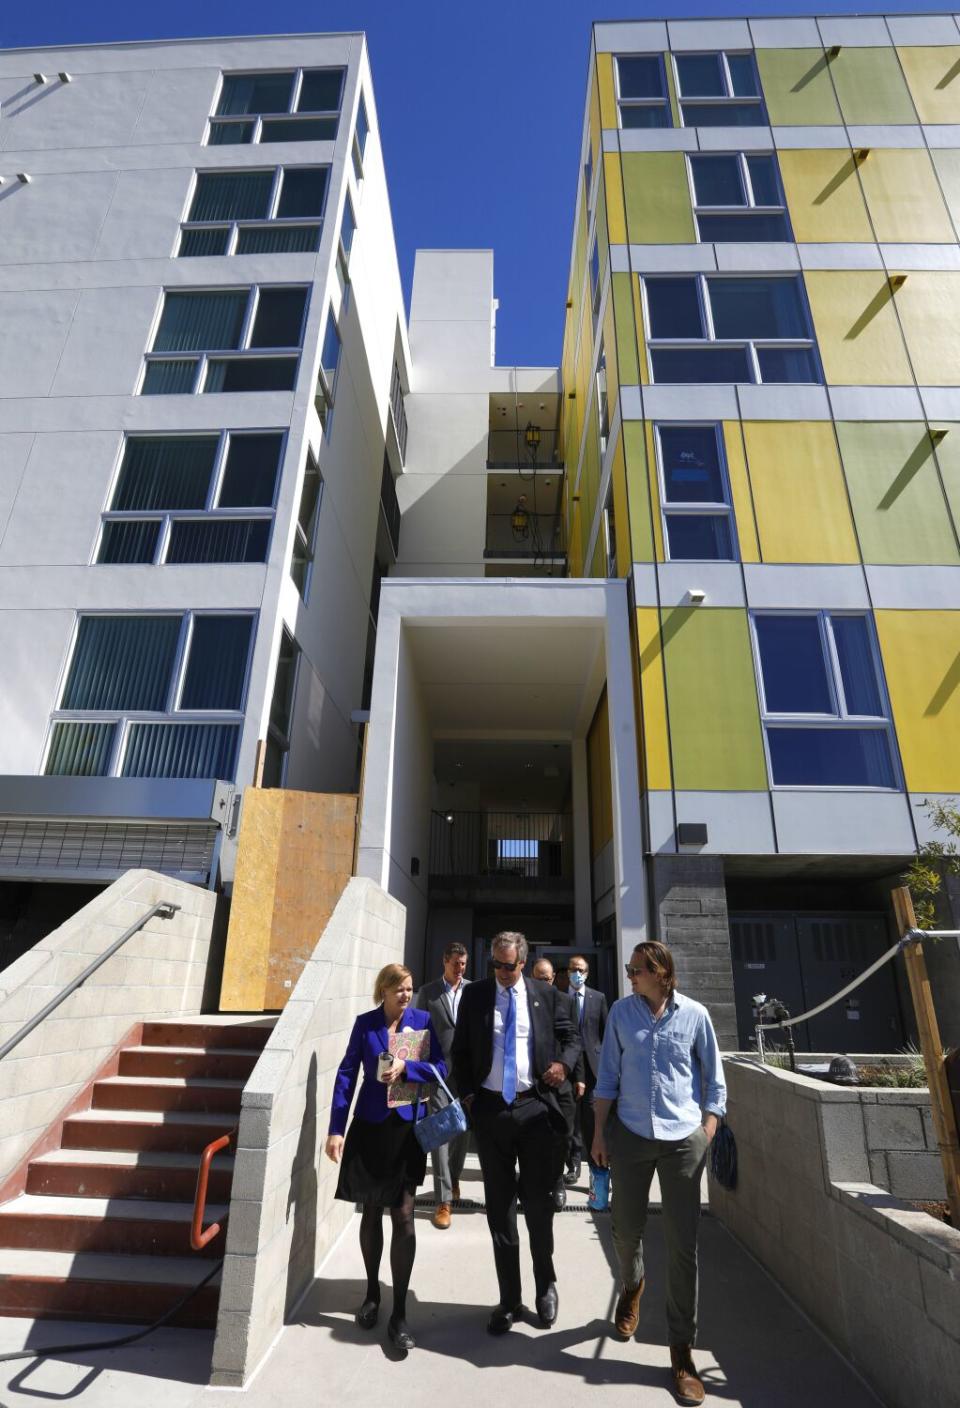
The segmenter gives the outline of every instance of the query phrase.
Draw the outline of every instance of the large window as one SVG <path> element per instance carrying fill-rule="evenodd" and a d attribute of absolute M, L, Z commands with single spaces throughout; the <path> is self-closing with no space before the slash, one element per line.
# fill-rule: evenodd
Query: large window
<path fill-rule="evenodd" d="M 190 612 L 181 614 L 81 616 L 58 710 L 53 718 L 45 769 L 46 774 L 96 776 L 234 778 L 255 618 L 249 614 L 211 614 Z"/>
<path fill-rule="evenodd" d="M 818 383 L 822 379 L 801 279 L 797 276 L 755 277 L 694 275 L 645 279 L 647 327 L 653 378 L 656 382 L 689 383 L 733 382 Z"/>
<path fill-rule="evenodd" d="M 282 787 L 286 779 L 292 720 L 300 655 L 300 649 L 291 635 L 284 629 L 282 634 L 266 739 L 263 770 L 260 785 L 264 787 Z"/>
<path fill-rule="evenodd" d="M 700 240 L 704 242 L 754 241 L 784 241 L 790 239 L 790 229 L 775 156 L 771 154 L 741 154 L 696 154 L 689 157 L 691 186 Z"/>
<path fill-rule="evenodd" d="M 301 141 L 332 141 L 336 138 L 345 69 L 330 68 L 232 74 L 224 75 L 215 116 L 210 120 L 208 143 L 214 145 Z"/>
<path fill-rule="evenodd" d="M 267 390 L 292 390 L 296 379 L 308 293 L 306 287 L 282 286 L 233 289 L 167 291 L 151 351 L 147 356 L 141 395 Z"/>
<path fill-rule="evenodd" d="M 754 56 L 751 52 L 726 52 L 674 54 L 682 122 L 685 127 L 728 127 L 765 125 L 768 121 Z"/>
<path fill-rule="evenodd" d="M 660 425 L 655 428 L 667 556 L 672 560 L 731 560 L 736 556 L 733 522 L 728 483 L 723 457 L 721 427 L 715 424 Z"/>
<path fill-rule="evenodd" d="M 880 661 L 869 620 L 864 614 L 824 613 L 764 613 L 753 616 L 762 708 L 772 780 L 775 786 L 896 788 L 897 784 L 888 709 L 883 688 Z"/>
<path fill-rule="evenodd" d="M 234 254 L 292 252 L 310 252 L 318 250 L 329 177 L 329 167 L 319 166 L 235 172 L 211 171 L 199 172 L 186 222 L 182 225 L 178 253 L 181 257 L 218 256 Z"/>
<path fill-rule="evenodd" d="M 111 564 L 266 562 L 283 441 L 282 431 L 192 436 L 139 436 L 127 438 L 109 508 L 103 517 L 97 562 Z"/>
<path fill-rule="evenodd" d="M 290 568 L 290 574 L 302 599 L 307 599 L 315 546 L 316 534 L 323 489 L 323 478 L 312 454 L 308 454 L 297 519 L 295 540 Z"/>
<path fill-rule="evenodd" d="M 666 77 L 662 54 L 619 57 L 616 62 L 618 104 L 621 128 L 663 128 L 673 126 L 667 90 Z"/>
<path fill-rule="evenodd" d="M 362 94 L 359 101 L 357 118 L 352 147 L 352 159 L 356 178 L 359 184 L 363 177 L 363 163 L 369 130 L 369 122 L 364 98 Z"/>
<path fill-rule="evenodd" d="M 331 432 L 330 420 L 336 393 L 336 385 L 342 347 L 341 339 L 332 308 L 328 312 L 321 352 L 321 362 L 315 394 L 315 406 L 322 425 L 329 436 Z"/>

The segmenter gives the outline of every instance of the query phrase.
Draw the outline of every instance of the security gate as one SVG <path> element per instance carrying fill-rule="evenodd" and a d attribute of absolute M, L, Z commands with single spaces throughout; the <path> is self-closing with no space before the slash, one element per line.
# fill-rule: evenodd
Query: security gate
<path fill-rule="evenodd" d="M 793 1016 L 818 1005 L 850 982 L 891 944 L 883 913 L 798 914 L 766 913 L 730 916 L 731 950 L 740 1048 L 751 1049 L 754 1035 L 752 996 L 759 992 L 782 999 Z M 797 1046 L 801 1051 L 890 1052 L 903 1045 L 904 1035 L 892 963 L 885 965 L 852 995 L 819 1015 L 793 1029 Z"/>

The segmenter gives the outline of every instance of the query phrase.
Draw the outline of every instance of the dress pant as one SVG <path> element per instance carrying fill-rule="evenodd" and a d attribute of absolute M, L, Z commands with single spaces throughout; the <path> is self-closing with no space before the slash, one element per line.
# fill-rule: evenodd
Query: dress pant
<path fill-rule="evenodd" d="M 469 1143 L 469 1131 L 465 1131 L 437 1149 L 431 1154 L 435 1198 L 437 1203 L 449 1203 L 453 1201 L 453 1184 L 459 1184 L 464 1165 Z M 438 1088 L 430 1103 L 430 1113 L 444 1109 L 450 1102 L 443 1088 Z M 452 1079 L 447 1080 L 453 1090 Z"/>
<path fill-rule="evenodd" d="M 700 1126 L 687 1137 L 678 1141 L 647 1139 L 634 1134 L 612 1114 L 608 1123 L 607 1144 L 612 1175 L 612 1234 L 623 1286 L 636 1287 L 644 1277 L 643 1242 L 653 1172 L 657 1173 L 661 1192 L 666 1256 L 666 1307 L 669 1344 L 694 1344 L 696 1339 L 698 1275 L 697 1242 L 702 1177 L 709 1140 Z"/>
<path fill-rule="evenodd" d="M 488 1224 L 492 1238 L 501 1304 L 511 1308 L 522 1302 L 517 1204 L 519 1194 L 527 1227 L 533 1264 L 536 1293 L 539 1297 L 556 1278 L 553 1257 L 553 1190 L 563 1171 L 569 1136 L 567 1128 L 536 1093 L 524 1093 L 511 1105 L 506 1104 L 500 1095 L 481 1089 L 476 1096 L 471 1113 L 483 1178 Z"/>
<path fill-rule="evenodd" d="M 585 1159 L 593 1170 L 596 1166 L 592 1163 L 591 1154 L 595 1129 L 595 1118 L 593 1100 L 596 1081 L 588 1071 L 585 1078 L 585 1093 L 576 1103 L 574 1126 L 567 1161 L 570 1166 Z"/>

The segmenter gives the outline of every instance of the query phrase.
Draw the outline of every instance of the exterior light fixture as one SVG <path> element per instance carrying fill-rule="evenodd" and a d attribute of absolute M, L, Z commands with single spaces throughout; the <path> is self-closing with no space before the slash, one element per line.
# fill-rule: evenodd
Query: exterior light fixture
<path fill-rule="evenodd" d="M 45 85 L 48 81 L 47 76 L 40 72 L 32 74 L 34 81 L 39 85 Z"/>
<path fill-rule="evenodd" d="M 891 288 L 895 291 L 899 290 L 907 280 L 907 274 L 903 273 L 891 273 L 889 276 L 889 281 Z"/>
<path fill-rule="evenodd" d="M 61 83 L 68 84 L 72 81 L 72 76 L 69 72 L 63 71 L 59 71 L 58 76 Z"/>
<path fill-rule="evenodd" d="M 869 147 L 863 147 L 855 150 L 854 155 L 854 160 L 857 165 L 859 165 L 866 161 L 870 154 L 871 150 Z"/>
<path fill-rule="evenodd" d="M 526 446 L 532 457 L 535 458 L 541 442 L 541 430 L 539 426 L 532 423 L 528 422 L 525 428 L 524 435 Z"/>
<path fill-rule="evenodd" d="M 930 436 L 932 441 L 936 444 L 940 443 L 944 439 L 948 433 L 947 427 L 930 427 Z"/>
<path fill-rule="evenodd" d="M 32 177 L 27 172 L 17 172 L 17 180 L 22 184 L 28 184 L 32 181 Z"/>
<path fill-rule="evenodd" d="M 693 604 L 698 605 L 703 603 L 706 597 L 706 593 L 704 589 L 700 588 L 690 587 L 687 594 L 689 601 Z"/>
<path fill-rule="evenodd" d="M 454 820 L 454 816 L 453 813 L 449 811 L 445 813 L 444 818 L 445 823 L 452 825 Z"/>
<path fill-rule="evenodd" d="M 516 504 L 511 515 L 511 528 L 514 539 L 520 541 L 527 539 L 529 535 L 529 515 L 526 505 L 526 495 L 521 495 Z"/>
<path fill-rule="evenodd" d="M 826 52 L 826 56 L 829 61 L 837 58 L 841 51 L 841 45 L 836 44 L 829 47 Z"/>

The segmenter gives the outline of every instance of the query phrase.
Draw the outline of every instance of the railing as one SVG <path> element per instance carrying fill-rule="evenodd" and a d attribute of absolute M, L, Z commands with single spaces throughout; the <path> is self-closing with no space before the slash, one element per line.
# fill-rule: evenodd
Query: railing
<path fill-rule="evenodd" d="M 402 461 L 405 460 L 408 430 L 404 404 L 404 393 L 400 377 L 399 365 L 395 361 L 393 369 L 390 394 L 390 404 Z"/>
<path fill-rule="evenodd" d="M 565 552 L 565 528 L 563 516 L 559 514 L 537 513 L 527 510 L 505 514 L 487 514 L 485 556 L 525 558 L 563 556 Z"/>
<path fill-rule="evenodd" d="M 395 484 L 388 457 L 384 456 L 380 500 L 395 559 L 399 553 L 399 542 L 401 523 L 401 513 L 397 497 Z"/>
<path fill-rule="evenodd" d="M 557 431 L 541 428 L 535 460 L 527 444 L 525 429 L 493 429 L 488 433 L 487 467 L 508 469 L 517 467 L 530 468 L 534 464 L 541 469 L 557 470 L 563 467 L 562 448 Z"/>
<path fill-rule="evenodd" d="M 191 1248 L 195 1251 L 200 1251 L 219 1234 L 222 1226 L 218 1223 L 213 1223 L 205 1230 L 201 1229 L 205 1210 L 210 1167 L 215 1154 L 230 1145 L 237 1133 L 237 1127 L 228 1133 L 210 1142 L 204 1149 L 201 1155 L 191 1228 Z"/>
<path fill-rule="evenodd" d="M 112 945 L 96 958 L 37 1013 L 32 1017 L 0 1047 L 0 1061 L 34 1030 L 95 972 L 102 966 L 135 934 L 144 928 L 153 917 L 170 919 L 182 906 L 171 902 L 160 902 L 155 904 L 139 919 L 125 930 Z"/>
<path fill-rule="evenodd" d="M 431 813 L 429 874 L 431 878 L 492 876 L 514 881 L 541 881 L 571 878 L 573 870 L 571 815 L 566 813 L 505 812 L 435 812 Z"/>

